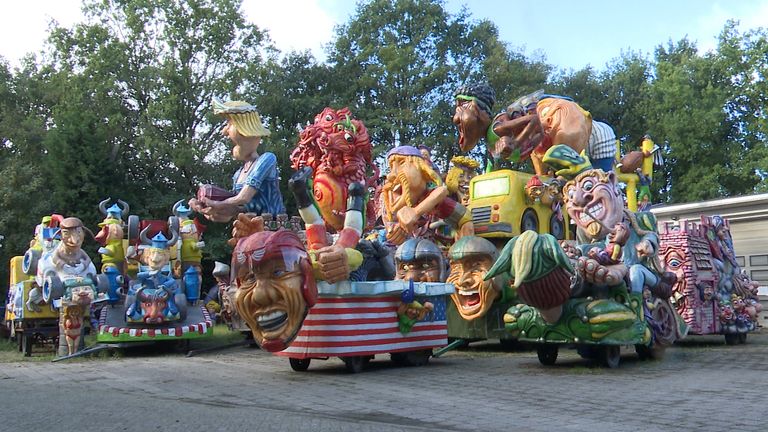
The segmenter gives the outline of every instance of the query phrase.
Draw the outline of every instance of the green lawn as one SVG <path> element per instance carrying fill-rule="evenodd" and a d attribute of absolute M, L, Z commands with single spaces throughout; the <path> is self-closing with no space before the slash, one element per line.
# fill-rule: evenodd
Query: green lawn
<path fill-rule="evenodd" d="M 85 360 L 101 360 L 129 356 L 182 355 L 186 353 L 185 347 L 178 343 L 172 342 L 159 342 L 152 345 L 127 349 L 110 349 L 97 352 L 81 358 Z M 25 358 L 18 349 L 18 341 L 2 338 L 0 342 L 0 363 L 19 362 L 29 362 L 50 361 L 54 359 L 56 347 L 50 342 L 43 345 L 33 345 L 32 356 Z M 218 324 L 213 327 L 213 335 L 207 338 L 190 341 L 189 349 L 196 350 L 216 347 L 243 341 L 245 336 L 239 332 L 231 332 L 226 325 Z M 97 343 L 95 335 L 88 335 L 85 339 L 85 346 L 90 347 Z M 79 359 L 71 359 L 70 361 L 83 361 Z"/>

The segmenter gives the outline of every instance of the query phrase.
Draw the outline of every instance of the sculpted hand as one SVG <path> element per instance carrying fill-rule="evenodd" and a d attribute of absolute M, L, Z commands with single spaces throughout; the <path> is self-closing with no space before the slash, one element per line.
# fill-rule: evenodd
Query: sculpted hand
<path fill-rule="evenodd" d="M 410 234 L 416 229 L 420 217 L 418 214 L 413 208 L 406 206 L 397 211 L 397 219 L 399 224 L 403 229 L 405 231 Z"/>
<path fill-rule="evenodd" d="M 228 240 L 228 244 L 233 247 L 235 246 L 240 238 L 247 237 L 254 233 L 264 231 L 264 221 L 261 216 L 257 216 L 251 213 L 242 213 L 237 216 L 237 220 L 234 222 L 232 232 L 232 238 Z"/>
<path fill-rule="evenodd" d="M 576 247 L 572 241 L 566 240 L 561 240 L 560 245 L 565 254 L 572 260 L 578 259 L 581 255 L 581 250 Z"/>
<path fill-rule="evenodd" d="M 350 271 L 346 250 L 343 246 L 331 245 L 315 251 L 315 259 L 322 279 L 329 283 L 334 283 L 348 279 Z"/>
<path fill-rule="evenodd" d="M 618 264 L 607 266 L 602 265 L 593 259 L 579 256 L 576 267 L 577 271 L 581 274 L 586 282 L 598 285 L 616 286 L 624 279 L 628 271 L 627 267 L 623 264 Z"/>
<path fill-rule="evenodd" d="M 635 247 L 638 257 L 643 258 L 653 255 L 654 251 L 653 246 L 650 241 L 646 240 L 642 240 L 642 241 L 638 243 Z"/>

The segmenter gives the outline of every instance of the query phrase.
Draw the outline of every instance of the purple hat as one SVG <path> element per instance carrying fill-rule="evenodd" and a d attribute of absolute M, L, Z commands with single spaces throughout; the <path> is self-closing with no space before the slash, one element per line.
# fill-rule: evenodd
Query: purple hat
<path fill-rule="evenodd" d="M 395 147 L 388 152 L 386 156 L 388 160 L 392 155 L 416 156 L 423 158 L 423 157 L 419 149 L 413 146 L 405 145 L 401 146 Z"/>

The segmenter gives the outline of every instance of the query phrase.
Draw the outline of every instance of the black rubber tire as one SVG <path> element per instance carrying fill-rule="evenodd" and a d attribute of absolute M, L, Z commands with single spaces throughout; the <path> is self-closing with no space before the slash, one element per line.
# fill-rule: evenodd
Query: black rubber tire
<path fill-rule="evenodd" d="M 289 362 L 291 367 L 294 371 L 301 372 L 307 371 L 310 365 L 311 361 L 312 360 L 308 358 L 304 359 L 293 358 L 289 358 Z"/>
<path fill-rule="evenodd" d="M 417 350 L 415 351 L 399 352 L 390 354 L 393 362 L 399 365 L 406 366 L 422 366 L 427 365 L 432 354 L 432 350 Z"/>
<path fill-rule="evenodd" d="M 537 347 L 537 354 L 540 364 L 547 366 L 551 366 L 555 364 L 557 359 L 559 348 L 557 345 L 551 344 L 542 344 Z"/>
<path fill-rule="evenodd" d="M 348 372 L 353 373 L 361 373 L 366 363 L 363 356 L 351 356 L 349 357 L 341 357 L 342 361 L 343 361 Z"/>
<path fill-rule="evenodd" d="M 730 346 L 735 345 L 739 342 L 739 337 L 737 333 L 726 333 L 724 336 L 726 344 Z"/>
<path fill-rule="evenodd" d="M 537 232 L 539 231 L 539 222 L 538 217 L 534 209 L 528 208 L 523 213 L 521 219 L 521 233 L 530 230 Z"/>
<path fill-rule="evenodd" d="M 615 369 L 619 367 L 620 361 L 620 346 L 616 345 L 608 345 L 601 348 L 601 358 L 603 365 L 611 369 Z"/>
<path fill-rule="evenodd" d="M 747 340 L 747 333 L 739 333 L 738 336 L 739 336 L 738 339 L 739 344 L 746 344 Z"/>
<path fill-rule="evenodd" d="M 26 331 L 22 335 L 21 341 L 22 353 L 24 357 L 30 357 L 32 353 L 32 346 L 34 338 L 34 335 Z"/>
<path fill-rule="evenodd" d="M 655 344 L 651 346 L 642 344 L 635 344 L 635 350 L 640 360 L 659 360 L 663 358 L 665 351 L 666 347 L 662 345 Z"/>

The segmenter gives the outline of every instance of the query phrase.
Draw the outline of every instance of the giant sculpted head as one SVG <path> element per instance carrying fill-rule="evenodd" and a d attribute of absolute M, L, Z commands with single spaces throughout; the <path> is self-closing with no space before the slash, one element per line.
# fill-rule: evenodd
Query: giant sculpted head
<path fill-rule="evenodd" d="M 233 273 L 236 279 L 237 290 L 234 302 L 237 311 L 248 324 L 252 331 L 255 341 L 266 351 L 274 352 L 284 350 L 295 338 L 309 310 L 315 303 L 317 296 L 317 289 L 308 255 L 303 244 L 297 235 L 291 231 L 281 230 L 276 232 L 260 231 L 239 240 L 233 254 L 232 263 Z"/>
<path fill-rule="evenodd" d="M 624 203 L 622 194 L 617 184 L 615 175 L 612 171 L 607 173 L 598 169 L 590 169 L 579 174 L 572 180 L 566 183 L 563 192 L 567 211 L 570 217 L 576 224 L 579 231 L 591 240 L 603 240 L 615 225 L 623 220 Z"/>
<path fill-rule="evenodd" d="M 466 320 L 471 320 L 484 316 L 490 308 L 495 300 L 499 297 L 502 284 L 499 276 L 484 282 L 485 276 L 494 263 L 498 255 L 497 249 L 491 242 L 483 238 L 472 236 L 465 236 L 456 241 L 449 251 L 450 265 L 450 273 L 446 281 L 454 284 L 456 291 L 451 297 L 460 315 Z"/>
<path fill-rule="evenodd" d="M 353 118 L 351 111 L 347 108 L 337 110 L 327 107 L 315 117 L 313 124 L 307 126 L 302 130 L 298 144 L 291 154 L 292 167 L 297 170 L 307 166 L 313 168 L 313 194 L 321 215 L 328 226 L 339 232 L 343 227 L 348 188 L 351 183 L 358 182 L 372 187 L 378 177 L 378 170 L 372 162 L 372 147 L 367 130 L 362 121 Z M 366 213 L 370 219 L 368 225 L 372 226 L 375 212 L 371 206 Z"/>
<path fill-rule="evenodd" d="M 462 152 L 467 152 L 473 149 L 482 138 L 486 136 L 488 128 L 491 123 L 491 111 L 495 102 L 495 92 L 490 86 L 484 83 L 473 83 L 460 87 L 455 94 L 456 106 L 453 118 L 453 123 L 457 126 L 459 133 L 459 146 Z"/>

